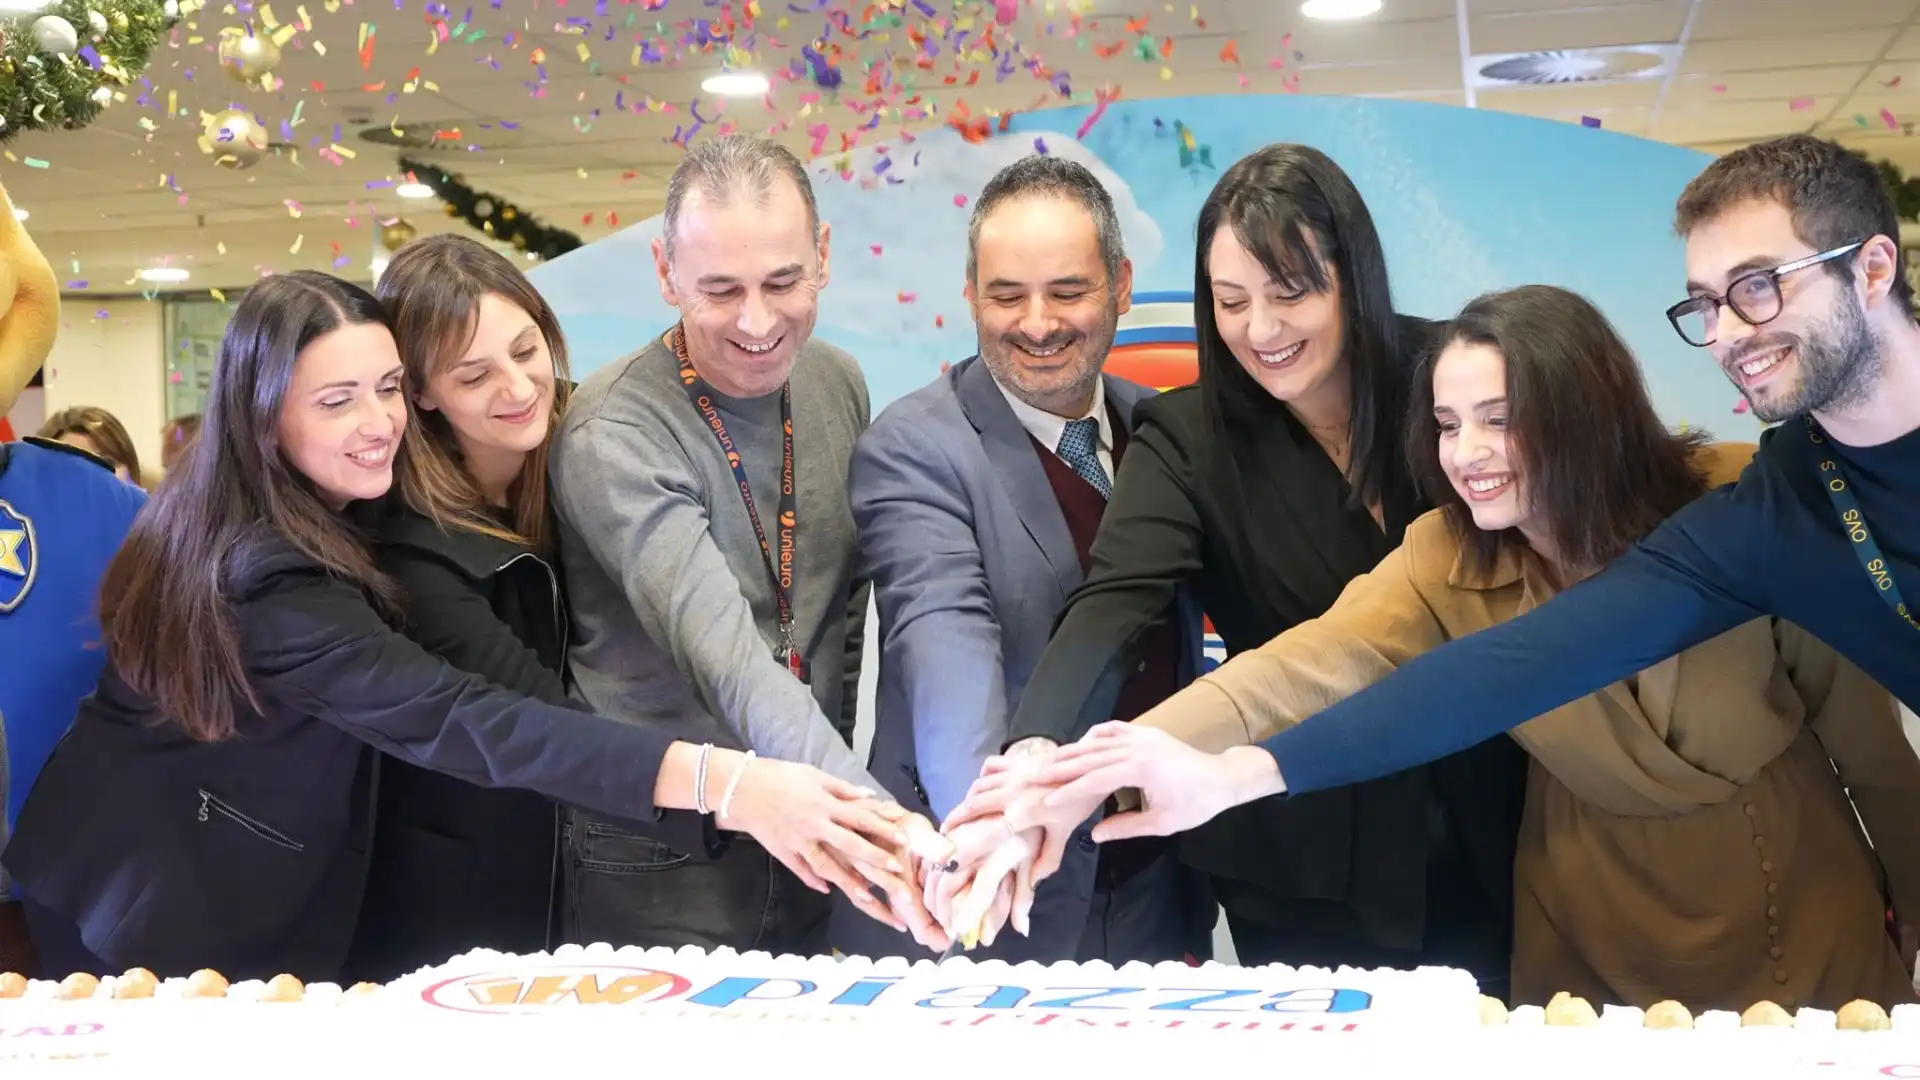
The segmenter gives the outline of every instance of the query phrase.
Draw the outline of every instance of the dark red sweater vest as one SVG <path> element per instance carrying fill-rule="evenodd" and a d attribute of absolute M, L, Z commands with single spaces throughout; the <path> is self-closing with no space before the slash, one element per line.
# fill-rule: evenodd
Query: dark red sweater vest
<path fill-rule="evenodd" d="M 1112 719 L 1130 721 L 1177 692 L 1181 651 L 1178 614 L 1170 611 L 1167 619 L 1143 638 L 1134 663 L 1134 668 L 1114 706 Z M 1106 499 L 1054 452 L 1029 436 L 1067 523 L 1083 574 L 1089 572 L 1091 548 L 1108 504 Z M 1116 884 L 1134 875 L 1167 848 L 1163 837 L 1103 844 L 1099 873 L 1103 883 Z M 1130 438 L 1111 405 L 1107 406 L 1114 443 L 1112 454 L 1116 475 Z"/>

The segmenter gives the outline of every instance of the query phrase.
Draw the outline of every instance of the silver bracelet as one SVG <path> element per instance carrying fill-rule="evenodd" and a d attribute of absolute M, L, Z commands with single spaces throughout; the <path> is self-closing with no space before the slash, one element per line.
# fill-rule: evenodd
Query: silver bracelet
<path fill-rule="evenodd" d="M 697 812 L 703 816 L 711 813 L 706 800 L 706 791 L 711 753 L 714 747 L 709 743 L 701 746 L 696 768 L 695 789 L 695 802 Z"/>
<path fill-rule="evenodd" d="M 755 755 L 754 750 L 747 750 L 740 764 L 726 786 L 717 820 L 724 821 L 731 820 L 731 805 L 742 777 Z"/>

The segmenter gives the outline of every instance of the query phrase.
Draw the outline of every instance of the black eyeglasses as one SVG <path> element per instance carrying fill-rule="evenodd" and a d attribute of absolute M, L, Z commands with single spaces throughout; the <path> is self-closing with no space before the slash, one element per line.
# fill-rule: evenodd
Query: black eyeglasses
<path fill-rule="evenodd" d="M 1676 332 L 1691 345 L 1701 348 L 1713 344 L 1716 338 L 1720 306 L 1725 305 L 1749 325 L 1757 327 L 1777 318 L 1784 307 L 1778 279 L 1783 276 L 1848 254 L 1863 246 L 1863 242 L 1856 242 L 1744 275 L 1732 282 L 1724 296 L 1699 295 L 1691 297 L 1669 308 L 1665 314 Z"/>

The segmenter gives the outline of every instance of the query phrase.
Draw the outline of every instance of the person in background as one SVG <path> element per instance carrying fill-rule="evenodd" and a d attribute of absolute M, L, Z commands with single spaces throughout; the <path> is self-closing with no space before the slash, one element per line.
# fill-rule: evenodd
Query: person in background
<path fill-rule="evenodd" d="M 1141 647 L 1183 585 L 1191 588 L 1232 654 L 1246 651 L 1327 610 L 1347 585 L 1399 545 L 1405 525 L 1430 507 L 1400 451 L 1413 364 L 1429 345 L 1430 324 L 1395 314 L 1385 258 L 1369 210 L 1348 176 L 1323 153 L 1305 146 L 1276 143 L 1228 168 L 1203 205 L 1197 225 L 1195 304 L 1200 381 L 1140 403 L 1133 439 L 1094 544 L 1086 582 L 1075 592 L 1019 703 L 1009 739 L 1013 755 L 1044 755 L 1111 717 L 1123 682 L 1139 665 Z M 1468 968 L 1497 996 L 1508 969 L 1512 858 L 1524 783 L 1524 755 L 1504 739 L 1377 782 L 1319 796 L 1246 806 L 1179 840 L 1180 857 L 1210 874 L 1241 963 L 1411 968 L 1429 963 Z M 1058 866 L 1063 835 L 1048 832 L 1039 865 Z M 941 882 L 944 894 L 958 891 L 965 874 Z"/>
<path fill-rule="evenodd" d="M 845 483 L 854 442 L 869 420 L 865 381 L 851 356 L 811 337 L 820 291 L 828 282 L 829 227 L 820 222 L 809 179 L 799 160 L 772 139 L 731 134 L 698 143 L 682 158 L 667 186 L 662 235 L 653 244 L 660 296 L 680 313 L 680 322 L 637 352 L 594 372 L 573 396 L 554 446 L 552 468 L 564 583 L 573 604 L 572 670 L 581 696 L 599 712 L 644 727 L 819 767 L 844 781 L 879 790 L 851 750 L 868 588 L 855 579 L 855 533 Z M 803 889 L 755 843 L 738 841 L 713 862 L 604 821 L 575 817 L 569 855 L 568 938 L 619 944 L 724 947 L 813 955 L 826 952 L 830 901 Z M 904 918 L 928 947 L 946 946 L 915 895 Z"/>
<path fill-rule="evenodd" d="M 164 426 L 162 433 L 161 450 L 163 474 L 173 470 L 191 447 L 199 432 L 201 421 L 200 414 L 196 413 L 177 417 Z"/>
<path fill-rule="evenodd" d="M 1743 1009 L 1755 1001 L 1833 1009 L 1859 997 L 1890 1007 L 1915 1001 L 1911 972 L 1887 925 L 1888 902 L 1904 923 L 1920 913 L 1920 770 L 1889 694 L 1791 622 L 1761 617 L 1513 730 L 1533 761 L 1516 871 L 1513 1000 L 1543 1006 L 1555 992 L 1643 1008 L 1671 998 L 1696 1009 Z M 1154 810 L 1108 819 L 1107 835 L 1133 835 L 1182 824 L 1159 796 L 1175 781 L 1196 794 L 1231 791 L 1228 759 L 1201 752 L 1255 743 L 1382 678 L 1415 656 L 1524 612 L 1596 572 L 1675 511 L 1741 472 L 1755 448 L 1669 433 L 1660 422 L 1630 351 L 1595 307 L 1561 288 L 1531 286 L 1479 298 L 1464 308 L 1416 398 L 1407 451 L 1441 508 L 1412 523 L 1401 548 L 1351 585 L 1328 613 L 1236 658 L 1124 731 L 1109 727 L 1062 751 L 1042 782 L 1067 784 L 1050 809 L 1063 829 L 1144 771 Z M 1164 731 L 1197 749 L 1169 748 Z"/>
<path fill-rule="evenodd" d="M 146 499 L 141 490 L 117 479 L 105 461 L 72 445 L 30 437 L 0 444 L 0 713 L 6 720 L 0 735 L 0 756 L 7 759 L 0 791 L 0 825 L 15 822 L 42 766 L 72 722 L 81 700 L 97 685 L 104 660 L 98 619 L 101 577 Z M 59 326 L 59 279 L 14 214 L 5 192 L 0 188 L 0 415 L 5 415 L 48 357 Z M 0 967 L 32 971 L 35 963 L 19 888 L 0 869 Z"/>
<path fill-rule="evenodd" d="M 660 822 L 662 808 L 714 810 L 716 827 L 749 831 L 797 867 L 810 887 L 862 889 L 838 864 L 806 861 L 826 844 L 882 883 L 903 873 L 904 836 L 884 809 L 844 782 L 816 783 L 810 805 L 783 798 L 796 766 L 674 740 L 670 734 L 523 697 L 444 663 L 396 631 L 395 585 L 376 567 L 346 509 L 388 494 L 407 422 L 403 367 L 380 302 L 359 287 L 313 271 L 267 277 L 246 291 L 223 338 L 212 381 L 202 446 L 138 519 L 103 582 L 107 671 L 36 782 L 1 859 L 23 890 L 33 938 L 50 975 L 143 966 L 164 977 L 210 967 L 238 980 L 288 972 L 307 980 L 335 980 L 346 960 L 366 882 L 379 751 L 482 785 L 522 787 L 641 829 Z"/>
<path fill-rule="evenodd" d="M 1131 273 L 1111 197 L 1085 165 L 1037 154 L 1000 170 L 973 204 L 965 288 L 978 330 L 979 353 L 886 409 L 856 444 L 850 478 L 853 514 L 860 531 L 861 573 L 874 581 L 880 613 L 880 677 L 871 768 L 903 804 L 941 818 L 955 808 L 984 763 L 1007 739 L 1009 719 L 1067 598 L 1081 582 L 1114 475 L 1128 449 L 1136 405 L 1154 392 L 1102 373 L 1121 315 L 1131 303 Z M 1150 841 L 1103 851 L 1077 848 L 1056 880 L 1036 897 L 1032 921 L 985 954 L 1005 960 L 1155 962 L 1208 955 L 1217 912 L 1199 875 L 1181 866 L 1166 843 Z M 1142 667 L 1119 698 L 1114 715 L 1125 720 L 1169 695 L 1198 669 L 1201 628 L 1196 607 L 1173 603 L 1142 650 Z M 885 940 L 868 919 L 835 926 L 835 947 L 860 956 L 903 954 L 911 944 Z M 992 844 L 1006 835 L 988 826 L 976 831 Z"/>
<path fill-rule="evenodd" d="M 63 443 L 84 450 L 108 463 L 115 475 L 129 484 L 145 486 L 137 453 L 130 436 L 118 419 L 105 409 L 89 406 L 82 406 L 62 410 L 48 417 L 38 432 L 39 438 Z"/>

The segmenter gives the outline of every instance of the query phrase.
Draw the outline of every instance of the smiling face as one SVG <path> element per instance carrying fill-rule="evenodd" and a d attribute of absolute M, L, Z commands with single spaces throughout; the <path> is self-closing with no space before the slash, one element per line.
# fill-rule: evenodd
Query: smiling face
<path fill-rule="evenodd" d="M 393 480 L 393 460 L 408 421 L 402 389 L 403 370 L 392 333 L 377 322 L 344 326 L 317 337 L 300 350 L 278 421 L 279 448 L 289 464 L 316 487 L 323 502 L 336 511 L 355 501 L 385 496 Z"/>
<path fill-rule="evenodd" d="M 1070 199 L 1048 195 L 1015 197 L 993 208 L 978 226 L 975 279 L 964 288 L 975 319 L 981 356 L 999 383 L 1033 407 L 1075 419 L 1085 412 L 1114 339 L 1120 315 L 1129 309 L 1132 268 L 1123 259 L 1117 280 L 1109 281 L 1093 216 Z"/>
<path fill-rule="evenodd" d="M 1528 526 L 1533 515 L 1524 477 L 1510 452 L 1507 365 L 1500 351 L 1491 345 L 1457 340 L 1445 347 L 1433 365 L 1433 413 L 1438 429 L 1438 455 L 1442 470 L 1482 531 L 1497 532 L 1517 527 L 1534 542 Z"/>
<path fill-rule="evenodd" d="M 439 413 L 447 422 L 465 459 L 473 466 L 500 466 L 480 470 L 511 475 L 525 456 L 545 443 L 551 425 L 555 392 L 555 367 L 547 342 L 531 316 L 519 306 L 495 293 L 482 296 L 474 322 L 472 339 L 460 354 L 436 367 L 419 394 L 419 407 Z"/>
<path fill-rule="evenodd" d="M 776 178 L 764 193 L 737 189 L 721 200 L 697 185 L 686 195 L 675 224 L 670 261 L 664 241 L 656 238 L 653 247 L 663 300 L 679 309 L 690 358 L 699 374 L 723 395 L 748 398 L 771 394 L 785 383 L 799 351 L 810 336 L 817 316 L 819 290 L 828 283 L 828 228 L 822 224 L 816 241 L 812 219 L 800 190 L 786 178 Z"/>
<path fill-rule="evenodd" d="M 1879 371 L 1878 351 L 1856 288 L 1819 264 L 1779 276 L 1779 315 L 1755 328 L 1723 305 L 1719 310 L 1715 341 L 1708 348 L 1729 379 L 1741 390 L 1757 418 L 1770 423 L 1808 412 L 1849 408 L 1868 393 Z M 1736 299 L 1753 311 L 1767 282 L 1746 275 L 1816 254 L 1794 231 L 1791 215 L 1783 204 L 1770 200 L 1742 202 L 1695 226 L 1685 239 L 1689 292 L 1694 295 L 1721 295 L 1731 288 Z"/>
<path fill-rule="evenodd" d="M 1207 265 L 1213 293 L 1213 310 L 1218 333 L 1239 365 L 1274 399 L 1291 404 L 1340 392 L 1346 376 L 1343 359 L 1344 319 L 1339 278 L 1328 266 L 1326 290 L 1318 292 L 1298 281 L 1276 282 L 1232 228 L 1223 226 L 1216 232 L 1209 247 Z"/>

